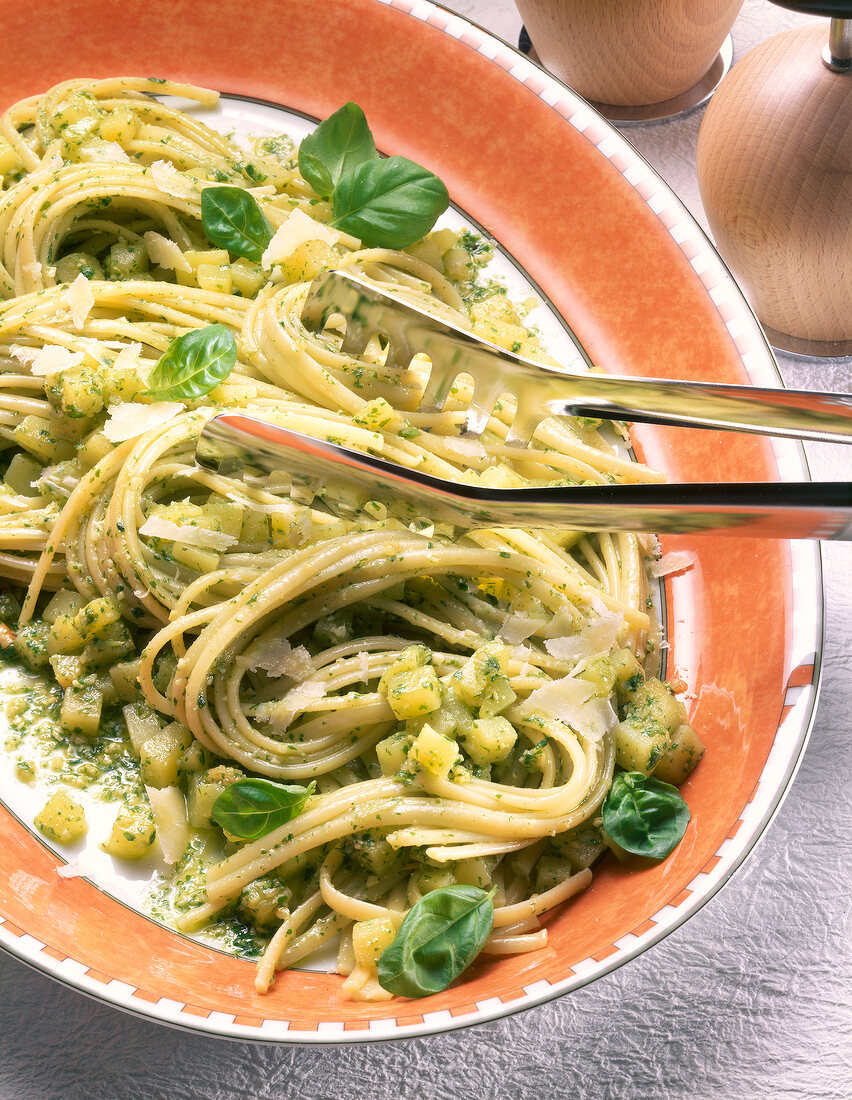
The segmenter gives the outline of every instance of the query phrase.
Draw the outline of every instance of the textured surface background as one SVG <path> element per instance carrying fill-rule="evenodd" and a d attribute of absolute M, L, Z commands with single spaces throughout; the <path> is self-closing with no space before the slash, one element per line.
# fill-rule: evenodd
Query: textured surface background
<path fill-rule="evenodd" d="M 852 861 L 852 726 L 848 706 L 852 693 L 852 544 L 824 546 L 827 610 L 824 685 L 812 739 L 786 802 L 757 850 L 718 896 L 666 941 L 615 973 L 563 999 L 492 1024 L 433 1038 L 379 1045 L 324 1048 L 273 1047 L 229 1042 L 175 1032 L 96 1003 L 0 955 L 0 1100 L 142 1100 L 225 1100 L 230 1097 L 359 1100 L 555 1097 L 581 1096 L 590 1100 L 794 1100 L 848 1100 L 852 1095 L 852 920 L 849 884 Z M 701 112 L 625 132 L 704 224 L 693 168 Z M 736 58 L 763 39 L 805 20 L 761 0 L 747 0 L 733 32 Z M 818 364 L 778 356 L 788 385 L 852 390 L 852 360 Z M 512 0 L 444 0 L 451 7 L 514 44 L 521 24 Z M 813 446 L 807 449 L 815 478 L 852 477 L 852 456 L 839 447 Z"/>

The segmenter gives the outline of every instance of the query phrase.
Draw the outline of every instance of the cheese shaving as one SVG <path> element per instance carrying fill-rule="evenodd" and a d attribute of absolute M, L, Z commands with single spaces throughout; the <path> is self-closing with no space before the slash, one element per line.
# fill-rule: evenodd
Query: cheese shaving
<path fill-rule="evenodd" d="M 529 617 L 517 614 L 508 614 L 496 636 L 511 645 L 516 645 L 524 641 L 540 630 L 547 624 L 547 620 Z"/>
<path fill-rule="evenodd" d="M 609 699 L 596 698 L 593 694 L 594 688 L 590 683 L 576 678 L 566 677 L 549 683 L 531 693 L 523 707 L 525 714 L 538 713 L 558 720 L 571 728 L 578 734 L 592 741 L 598 741 L 618 723 L 617 715 Z"/>
<path fill-rule="evenodd" d="M 262 265 L 268 267 L 287 259 L 298 246 L 309 241 L 316 240 L 332 245 L 339 241 L 340 234 L 323 223 L 316 221 L 299 209 L 295 209 L 290 214 L 286 221 L 279 227 L 262 256 Z"/>
<path fill-rule="evenodd" d="M 160 538 L 175 542 L 221 551 L 233 546 L 238 540 L 233 536 L 207 528 L 190 524 L 178 524 L 159 516 L 149 516 L 139 530 L 140 535 Z"/>
<path fill-rule="evenodd" d="M 143 237 L 146 250 L 151 261 L 163 268 L 188 273 L 192 272 L 191 266 L 176 243 L 154 231 L 146 231 Z"/>
<path fill-rule="evenodd" d="M 173 197 L 184 199 L 192 199 L 197 198 L 197 190 L 187 178 L 175 169 L 174 165 L 164 160 L 153 162 L 150 169 L 152 180 L 156 189 Z"/>
<path fill-rule="evenodd" d="M 251 670 L 263 669 L 275 678 L 285 676 L 295 680 L 303 680 L 312 675 L 315 669 L 307 650 L 303 645 L 293 648 L 287 638 L 278 638 L 258 646 L 247 667 Z"/>
<path fill-rule="evenodd" d="M 652 577 L 661 577 L 682 572 L 691 569 L 697 560 L 696 554 L 689 551 L 673 551 L 662 556 L 659 560 L 651 562 L 649 572 Z"/>
<path fill-rule="evenodd" d="M 84 357 L 83 352 L 72 352 L 67 348 L 57 345 L 47 345 L 40 349 L 33 349 L 13 344 L 10 349 L 13 356 L 22 363 L 29 366 L 30 373 L 35 376 L 48 376 L 81 364 Z"/>
<path fill-rule="evenodd" d="M 74 327 L 78 329 L 82 328 L 95 302 L 94 296 L 88 279 L 80 272 L 66 293 L 66 299 L 71 310 L 72 323 Z"/>
<path fill-rule="evenodd" d="M 615 613 L 604 613 L 576 634 L 546 640 L 545 645 L 548 652 L 558 659 L 581 659 L 594 656 L 601 653 L 609 653 L 616 644 L 618 634 L 623 622 L 623 616 Z"/>
<path fill-rule="evenodd" d="M 131 402 L 125 402 L 110 406 L 108 418 L 102 430 L 106 438 L 113 443 L 122 442 L 136 437 L 163 425 L 185 409 L 181 402 L 157 402 L 147 405 Z"/>

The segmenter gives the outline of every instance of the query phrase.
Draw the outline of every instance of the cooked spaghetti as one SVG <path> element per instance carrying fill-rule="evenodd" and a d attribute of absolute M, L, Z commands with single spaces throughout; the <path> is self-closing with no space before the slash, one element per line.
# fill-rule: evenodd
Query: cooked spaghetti
<path fill-rule="evenodd" d="M 546 354 L 502 289 L 479 276 L 484 242 L 469 233 L 439 228 L 405 250 L 369 246 L 332 226 L 332 208 L 301 176 L 293 144 L 275 135 L 240 144 L 157 97 L 180 97 L 212 108 L 217 94 L 178 83 L 126 78 L 63 84 L 9 109 L 0 121 L 0 426 L 5 474 L 0 486 L 0 573 L 20 591 L 20 615 L 6 628 L 9 651 L 62 688 L 61 724 L 67 738 L 97 739 L 104 716 L 120 706 L 143 782 L 128 792 L 107 851 L 130 859 L 163 853 L 174 877 L 200 876 L 171 916 L 188 931 L 232 913 L 254 928 L 262 944 L 257 987 L 341 934 L 338 963 L 351 997 L 384 998 L 373 963 L 411 905 L 429 891 L 458 882 L 494 891 L 494 926 L 483 950 L 496 955 L 535 950 L 547 941 L 537 917 L 587 886 L 604 843 L 599 814 L 617 764 L 679 782 L 696 752 L 682 705 L 652 675 L 658 650 L 646 576 L 647 546 L 631 534 L 446 529 L 373 502 L 298 498 L 282 480 L 240 481 L 197 467 L 193 451 L 200 429 L 216 411 L 236 408 L 321 439 L 330 439 L 430 474 L 488 486 L 652 480 L 656 473 L 622 456 L 589 421 L 546 420 L 527 449 L 506 445 L 514 401 L 506 394 L 476 444 L 462 437 L 469 394 L 461 382 L 441 413 L 417 412 L 417 394 L 429 366 L 415 360 L 403 378 L 385 366 L 378 341 L 357 358 L 342 352 L 339 332 L 308 332 L 299 315 L 312 278 L 326 268 L 349 269 L 502 345 L 544 360 Z M 179 337 L 210 325 L 224 326 L 237 342 L 234 369 L 202 396 L 165 399 L 149 386 L 155 366 Z M 222 833 L 210 817 L 214 799 L 247 775 L 308 789 L 301 813 L 252 841 Z M 276 233 L 260 261 L 242 258 L 210 243 L 200 213 L 204 188 L 224 185 L 246 190 Z"/>

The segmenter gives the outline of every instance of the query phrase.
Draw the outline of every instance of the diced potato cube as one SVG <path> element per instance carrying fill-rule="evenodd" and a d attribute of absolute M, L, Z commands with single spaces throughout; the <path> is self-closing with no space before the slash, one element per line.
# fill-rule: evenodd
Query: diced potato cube
<path fill-rule="evenodd" d="M 114 281 L 121 281 L 133 279 L 149 271 L 149 257 L 143 241 L 120 240 L 112 245 L 104 263 L 104 268 L 107 279 Z"/>
<path fill-rule="evenodd" d="M 570 878 L 573 873 L 573 869 L 570 860 L 556 856 L 543 855 L 536 864 L 534 889 L 535 893 L 543 893 Z"/>
<path fill-rule="evenodd" d="M 609 698 L 614 688 L 616 680 L 616 675 L 612 660 L 609 656 L 598 656 L 588 662 L 578 677 L 593 685 L 595 698 Z"/>
<path fill-rule="evenodd" d="M 120 811 L 113 826 L 110 837 L 99 846 L 109 854 L 123 859 L 136 860 L 141 859 L 148 855 L 153 845 L 156 834 L 152 813 L 148 807 L 129 808 L 124 806 Z"/>
<path fill-rule="evenodd" d="M 195 828 L 209 828 L 212 824 L 211 813 L 213 804 L 220 794 L 230 785 L 245 777 L 238 769 L 225 765 L 220 765 L 207 771 L 190 775 L 188 781 L 187 805 L 190 824 Z"/>
<path fill-rule="evenodd" d="M 429 718 L 430 725 L 438 732 L 447 737 L 458 740 L 470 729 L 474 720 L 471 711 L 461 699 L 453 693 L 446 692 L 444 695 L 440 709 L 432 713 Z"/>
<path fill-rule="evenodd" d="M 83 807 L 66 792 L 59 789 L 51 796 L 44 807 L 34 819 L 34 823 L 44 835 L 58 843 L 69 844 L 86 834 L 88 828 Z"/>
<path fill-rule="evenodd" d="M 116 662 L 134 652 L 135 648 L 132 636 L 127 626 L 122 622 L 113 622 L 100 635 L 90 639 L 83 648 L 82 657 L 86 668 L 91 671 L 109 668 Z"/>
<path fill-rule="evenodd" d="M 618 687 L 630 690 L 629 686 L 633 683 L 634 687 L 644 681 L 642 668 L 633 652 L 627 648 L 614 651 L 609 655 L 613 665 L 613 669 Z"/>
<path fill-rule="evenodd" d="M 371 831 L 353 835 L 350 841 L 353 858 L 370 874 L 380 876 L 385 874 L 400 863 L 405 857 L 403 853 L 392 848 L 384 837 Z"/>
<path fill-rule="evenodd" d="M 88 436 L 77 445 L 77 456 L 86 468 L 91 468 L 114 449 L 116 445 L 107 439 L 102 432 L 98 431 Z"/>
<path fill-rule="evenodd" d="M 60 722 L 63 729 L 68 732 L 94 736 L 98 733 L 104 699 L 103 693 L 95 685 L 86 683 L 73 683 L 64 690 L 60 713 Z"/>
<path fill-rule="evenodd" d="M 69 442 L 57 439 L 55 422 L 33 414 L 29 414 L 23 417 L 13 430 L 14 439 L 19 445 L 46 465 L 74 457 L 74 448 Z"/>
<path fill-rule="evenodd" d="M 244 512 L 242 527 L 240 534 L 240 542 L 253 546 L 270 544 L 270 528 L 268 518 L 266 514 L 247 507 Z"/>
<path fill-rule="evenodd" d="M 380 767 L 384 776 L 390 776 L 399 772 L 406 760 L 411 743 L 411 737 L 404 733 L 395 733 L 377 743 L 375 749 Z"/>
<path fill-rule="evenodd" d="M 705 747 L 692 727 L 688 723 L 683 723 L 675 729 L 668 749 L 654 769 L 654 777 L 678 787 L 685 780 L 699 762 L 705 751 Z"/>
<path fill-rule="evenodd" d="M 62 411 L 68 416 L 74 418 L 86 418 L 95 416 L 104 409 L 104 398 L 98 375 L 86 367 L 80 366 L 63 370 L 54 384 L 58 389 L 59 404 Z"/>
<path fill-rule="evenodd" d="M 219 567 L 219 554 L 214 551 L 194 545 L 184 544 L 179 542 L 175 542 L 172 549 L 172 556 L 173 560 L 200 574 L 215 572 Z"/>
<path fill-rule="evenodd" d="M 81 655 L 76 655 L 57 654 L 50 656 L 49 661 L 57 681 L 62 688 L 67 688 L 79 680 L 84 671 L 84 664 Z"/>
<path fill-rule="evenodd" d="M 230 264 L 233 287 L 244 297 L 253 298 L 264 284 L 265 278 L 261 265 L 244 258 L 238 258 Z"/>
<path fill-rule="evenodd" d="M 619 722 L 615 729 L 616 761 L 619 766 L 629 771 L 637 771 L 647 775 L 651 773 L 668 750 L 670 736 L 668 730 L 652 717 L 644 718 L 633 716 Z"/>
<path fill-rule="evenodd" d="M 366 969 L 375 969 L 382 952 L 392 943 L 396 936 L 398 927 L 391 917 L 380 917 L 369 920 L 357 922 L 352 927 L 352 943 L 356 964 Z"/>
<path fill-rule="evenodd" d="M 407 755 L 408 762 L 416 769 L 424 771 L 440 779 L 446 779 L 459 756 L 459 748 L 456 742 L 438 733 L 427 723 L 423 727 L 411 746 Z"/>
<path fill-rule="evenodd" d="M 77 590 L 59 589 L 49 600 L 42 614 L 44 621 L 52 624 L 61 616 L 73 617 L 85 605 L 85 599 Z"/>
<path fill-rule="evenodd" d="M 179 764 L 182 756 L 191 743 L 191 734 L 178 722 L 170 724 L 145 740 L 140 753 L 140 762 L 143 781 L 147 786 L 158 788 L 172 786 L 177 783 Z"/>
<path fill-rule="evenodd" d="M 458 884 L 474 886 L 486 890 L 490 885 L 494 864 L 493 856 L 461 860 L 456 863 L 454 869 L 454 876 Z"/>
<path fill-rule="evenodd" d="M 417 644 L 403 648 L 379 680 L 378 691 L 383 694 L 387 693 L 389 681 L 398 673 L 428 665 L 431 661 L 431 652 L 425 645 Z"/>
<path fill-rule="evenodd" d="M 18 654 L 30 670 L 42 670 L 49 667 L 49 654 L 48 646 L 50 625 L 39 620 L 34 620 L 17 631 L 13 645 Z"/>
<path fill-rule="evenodd" d="M 383 398 L 375 398 L 365 403 L 352 417 L 353 422 L 358 425 L 374 431 L 385 428 L 391 431 L 396 431 L 405 426 L 405 417 Z"/>
<path fill-rule="evenodd" d="M 238 906 L 240 914 L 258 929 L 265 929 L 280 922 L 276 915 L 279 909 L 288 907 L 292 899 L 292 893 L 289 887 L 276 878 L 270 877 L 256 880 L 247 885 L 240 895 Z"/>
<path fill-rule="evenodd" d="M 576 872 L 590 866 L 601 853 L 604 847 L 600 830 L 587 821 L 574 829 L 555 838 L 552 842 L 559 854 L 570 860 L 573 871 Z"/>
<path fill-rule="evenodd" d="M 135 752 L 140 758 L 146 741 L 160 732 L 161 726 L 156 714 L 144 704 L 140 703 L 124 707 L 122 711 L 129 737 Z"/>
<path fill-rule="evenodd" d="M 135 136 L 139 126 L 139 117 L 128 107 L 117 107 L 106 114 L 99 124 L 99 132 L 105 140 L 115 142 L 123 145 L 131 140 Z"/>
<path fill-rule="evenodd" d="M 421 894 L 426 894 L 432 891 L 454 885 L 456 881 L 453 871 L 444 865 L 440 867 L 427 867 L 418 874 L 416 884 Z"/>
<path fill-rule="evenodd" d="M 79 652 L 85 644 L 85 638 L 78 627 L 77 622 L 77 615 L 59 615 L 49 627 L 48 651 L 51 655 L 59 653 L 72 653 Z"/>
<path fill-rule="evenodd" d="M 511 752 L 517 738 L 517 733 L 513 725 L 505 718 L 498 716 L 474 720 L 469 731 L 463 734 L 463 745 L 467 754 L 475 764 L 481 766 L 505 760 Z"/>
<path fill-rule="evenodd" d="M 216 530 L 236 538 L 240 537 L 245 509 L 238 502 L 229 500 L 223 497 L 212 495 L 202 508 L 211 522 L 211 529 Z"/>
<path fill-rule="evenodd" d="M 111 596 L 105 596 L 96 598 L 86 604 L 77 614 L 74 620 L 75 626 L 86 641 L 99 637 L 105 634 L 110 626 L 120 620 L 121 614 L 116 600 Z"/>
<path fill-rule="evenodd" d="M 441 705 L 441 687 L 435 670 L 430 665 L 396 673 L 390 680 L 387 687 L 388 702 L 395 716 L 399 719 L 406 719 L 419 717 L 437 710 Z"/>
<path fill-rule="evenodd" d="M 5 483 L 12 491 L 23 496 L 31 497 L 39 495 L 39 490 L 33 487 L 44 472 L 44 467 L 28 455 L 20 452 L 14 455 L 4 476 Z"/>
<path fill-rule="evenodd" d="M 325 242 L 317 240 L 308 240 L 297 246 L 289 256 L 279 264 L 286 282 L 301 282 L 315 278 L 321 271 L 334 266 L 337 260 L 337 255 L 332 247 Z"/>
<path fill-rule="evenodd" d="M 229 263 L 229 255 L 226 249 L 211 249 L 209 250 L 189 250 L 184 253 L 184 258 L 193 270 L 197 271 L 198 267 L 202 265 L 220 265 Z"/>
<path fill-rule="evenodd" d="M 233 285 L 233 276 L 230 264 L 226 263 L 217 265 L 209 264 L 200 264 L 197 269 L 196 274 L 197 283 L 200 289 L 228 294 L 232 293 Z"/>
<path fill-rule="evenodd" d="M 139 687 L 139 670 L 140 662 L 136 660 L 119 662 L 110 666 L 109 674 L 116 692 L 120 700 L 131 701 L 136 699 Z"/>

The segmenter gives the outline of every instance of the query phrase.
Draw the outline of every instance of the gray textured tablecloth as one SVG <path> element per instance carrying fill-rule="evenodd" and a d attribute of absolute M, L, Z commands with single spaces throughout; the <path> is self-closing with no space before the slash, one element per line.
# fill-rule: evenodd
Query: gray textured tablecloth
<path fill-rule="evenodd" d="M 492 1023 L 437 1037 L 377 1045 L 319 1048 L 253 1045 L 185 1034 L 123 1014 L 57 984 L 5 955 L 0 955 L 0 1092 L 1 1100 L 124 1100 L 223 1100 L 230 1097 L 359 1100 L 582 1097 L 588 1100 L 759 1100 L 849 1100 L 852 1096 L 852 926 L 850 907 L 852 751 L 852 545 L 825 545 L 826 625 L 823 690 L 811 741 L 789 795 L 760 846 L 720 894 L 662 943 L 611 975 L 553 1003 Z M 701 111 L 679 119 L 627 131 L 627 135 L 704 224 L 693 167 Z M 747 0 L 734 30 L 735 58 L 771 34 L 803 20 L 762 0 Z M 444 4 L 516 44 L 521 21 L 510 0 L 455 0 Z M 788 385 L 851 389 L 852 360 L 817 364 L 778 356 Z M 852 462 L 841 447 L 812 446 L 807 451 L 815 478 L 850 477 Z"/>

